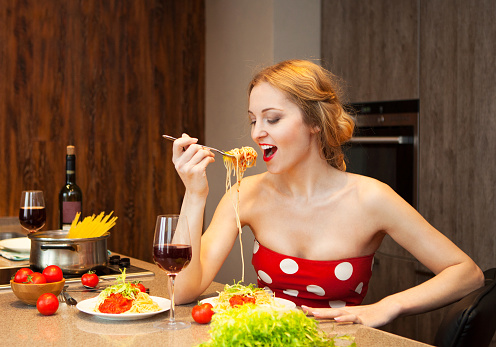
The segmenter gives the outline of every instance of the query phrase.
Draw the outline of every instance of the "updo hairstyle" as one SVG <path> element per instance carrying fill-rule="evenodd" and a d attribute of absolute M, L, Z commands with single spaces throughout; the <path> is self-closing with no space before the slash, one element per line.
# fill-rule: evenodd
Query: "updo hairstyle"
<path fill-rule="evenodd" d="M 304 121 L 309 127 L 319 129 L 317 137 L 322 156 L 330 165 L 342 171 L 347 170 L 341 145 L 351 139 L 354 129 L 354 122 L 352 118 L 344 109 L 337 94 L 338 86 L 336 82 L 337 78 L 330 72 L 312 62 L 303 60 L 287 60 L 266 68 L 256 74 L 249 85 L 248 96 L 256 85 L 266 82 L 285 93 L 290 100 L 300 107 L 304 115 Z"/>

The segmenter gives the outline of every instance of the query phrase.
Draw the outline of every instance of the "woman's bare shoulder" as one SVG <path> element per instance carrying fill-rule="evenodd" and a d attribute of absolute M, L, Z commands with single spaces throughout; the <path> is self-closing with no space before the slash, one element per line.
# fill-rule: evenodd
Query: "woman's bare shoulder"
<path fill-rule="evenodd" d="M 254 194 L 260 191 L 260 189 L 266 186 L 267 184 L 267 173 L 265 172 L 266 173 L 257 174 L 244 177 L 241 182 L 240 187 L 240 193 L 247 193 Z"/>
<path fill-rule="evenodd" d="M 403 200 L 390 186 L 376 179 L 370 177 L 354 174 L 350 174 L 350 184 L 354 186 L 357 196 L 357 197 L 364 207 L 369 207 L 375 209 L 375 210 L 391 203 L 395 204 L 399 201 Z"/>

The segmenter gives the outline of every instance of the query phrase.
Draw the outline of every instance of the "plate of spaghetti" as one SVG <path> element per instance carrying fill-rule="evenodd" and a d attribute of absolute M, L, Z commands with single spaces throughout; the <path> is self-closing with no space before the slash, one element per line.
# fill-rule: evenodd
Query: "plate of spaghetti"
<path fill-rule="evenodd" d="M 125 269 L 117 279 L 116 284 L 106 288 L 96 297 L 79 302 L 76 307 L 82 312 L 106 319 L 117 320 L 132 320 L 143 319 L 169 310 L 171 305 L 170 300 L 161 297 L 149 296 L 147 293 L 143 292 L 131 282 L 125 282 Z"/>
<path fill-rule="evenodd" d="M 270 308 L 283 310 L 295 308 L 296 306 L 293 302 L 285 299 L 275 297 L 273 293 L 262 288 L 258 288 L 254 284 L 250 284 L 247 286 L 241 285 L 239 282 L 232 285 L 226 285 L 223 291 L 216 297 L 207 298 L 202 300 L 201 303 L 208 303 L 212 304 L 214 312 L 218 313 L 247 304 L 270 307 Z"/>
<path fill-rule="evenodd" d="M 157 306 L 157 310 L 142 312 L 133 312 L 127 311 L 123 313 L 103 313 L 97 310 L 97 305 L 99 297 L 89 299 L 79 302 L 76 307 L 82 312 L 99 317 L 100 318 L 112 320 L 133 320 L 144 319 L 160 313 L 168 311 L 170 308 L 170 301 L 169 299 L 153 296 L 148 296 L 149 299 Z"/>

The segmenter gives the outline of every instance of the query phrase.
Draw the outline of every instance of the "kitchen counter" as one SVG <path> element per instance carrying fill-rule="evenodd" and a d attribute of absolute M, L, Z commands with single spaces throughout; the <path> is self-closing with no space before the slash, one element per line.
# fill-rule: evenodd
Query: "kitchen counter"
<path fill-rule="evenodd" d="M 156 323 L 168 319 L 169 315 L 168 311 L 143 320 L 129 321 L 114 321 L 102 319 L 80 312 L 75 306 L 71 307 L 61 302 L 57 312 L 51 316 L 44 316 L 39 314 L 35 306 L 29 306 L 18 300 L 10 290 L 0 291 L 0 311 L 1 315 L 0 334 L 2 341 L 14 346 L 79 346 L 90 343 L 99 346 L 133 346 L 162 345 L 179 347 L 184 346 L 194 346 L 209 339 L 208 329 L 210 325 L 201 325 L 194 322 L 191 317 L 191 310 L 194 304 L 176 306 L 176 319 L 192 321 L 191 328 L 183 330 L 169 332 L 153 327 Z M 343 324 L 330 321 L 321 321 L 321 328 L 330 333 L 355 335 L 357 346 L 406 347 L 429 346 L 424 344 L 378 330 L 355 324 Z M 155 273 L 155 277 L 143 278 L 143 284 L 150 289 L 150 296 L 168 297 L 167 286 L 167 276 L 155 265 L 135 259 L 130 259 L 133 265 L 150 270 Z M 213 283 L 199 299 L 215 296 L 217 291 L 223 290 L 223 284 Z M 71 292 L 72 296 L 79 301 L 95 297 L 97 293 L 87 292 Z M 77 284 L 70 286 L 69 290 L 83 288 Z M 0 266 L 6 266 L 5 262 L 0 262 Z"/>

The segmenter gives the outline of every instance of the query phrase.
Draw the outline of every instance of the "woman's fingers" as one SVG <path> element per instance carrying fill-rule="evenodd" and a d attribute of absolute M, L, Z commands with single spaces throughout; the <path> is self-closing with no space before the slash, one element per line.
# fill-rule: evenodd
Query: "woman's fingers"
<path fill-rule="evenodd" d="M 187 164 L 193 166 L 198 164 L 203 161 L 205 157 L 209 157 L 213 158 L 214 154 L 208 150 L 196 144 L 199 139 L 192 138 L 185 134 L 183 136 L 174 141 L 173 150 L 173 162 L 177 168 L 182 167 Z M 213 161 L 214 160 L 207 160 L 207 164 Z"/>
<path fill-rule="evenodd" d="M 179 138 L 173 142 L 173 162 L 183 155 L 185 151 L 189 148 L 189 146 L 198 142 L 198 139 L 189 137 L 187 134 L 183 134 L 182 137 Z"/>
<path fill-rule="evenodd" d="M 333 319 L 340 322 L 345 322 L 362 323 L 358 316 L 349 312 L 345 309 L 321 308 L 314 308 L 308 307 L 303 305 L 302 308 L 305 312 L 312 315 L 316 318 L 324 318 Z"/>

